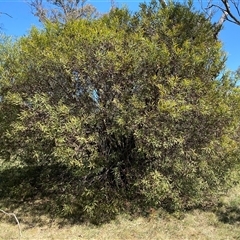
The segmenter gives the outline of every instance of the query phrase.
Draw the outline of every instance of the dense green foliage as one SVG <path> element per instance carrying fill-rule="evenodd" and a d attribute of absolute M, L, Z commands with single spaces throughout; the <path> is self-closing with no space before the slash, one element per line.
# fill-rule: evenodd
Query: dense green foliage
<path fill-rule="evenodd" d="M 55 198 L 59 210 L 65 215 L 78 215 L 100 221 L 127 208 L 134 210 L 163 207 L 171 211 L 185 209 L 211 203 L 214 195 L 227 181 L 228 174 L 238 161 L 238 142 L 237 133 L 239 109 L 239 96 L 238 91 L 224 72 L 225 56 L 221 49 L 221 43 L 215 38 L 214 27 L 204 16 L 186 5 L 170 4 L 165 8 L 161 8 L 157 2 L 153 1 L 148 5 L 142 3 L 140 11 L 132 15 L 125 9 L 116 9 L 98 19 L 92 20 L 85 19 L 70 21 L 64 25 L 47 23 L 43 31 L 33 28 L 28 36 L 22 38 L 9 49 L 4 43 L 1 48 L 7 52 L 1 56 L 1 127 L 2 159 L 17 165 L 18 179 L 22 187 L 17 193 L 26 197 L 46 196 Z M 16 193 L 7 193 L 14 198 Z M 14 185 L 9 178 L 9 185 Z"/>

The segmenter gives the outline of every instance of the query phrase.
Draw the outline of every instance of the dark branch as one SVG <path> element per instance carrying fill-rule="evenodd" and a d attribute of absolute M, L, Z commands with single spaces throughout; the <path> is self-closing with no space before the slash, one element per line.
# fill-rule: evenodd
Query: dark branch
<path fill-rule="evenodd" d="M 232 22 L 238 25 L 240 25 L 240 20 L 235 17 L 232 12 L 230 8 L 230 6 L 228 0 L 221 0 L 224 5 L 225 9 L 225 10 L 231 18 L 232 19 L 234 20 L 230 22 Z M 227 16 L 227 20 L 229 21 L 229 19 Z"/>
<path fill-rule="evenodd" d="M 209 17 L 209 11 L 211 11 L 211 17 L 215 14 L 217 10 L 220 10 L 222 13 L 221 17 L 218 22 L 217 24 L 218 26 L 222 26 L 225 21 L 228 21 L 237 25 L 240 25 L 240 0 L 221 0 L 219 4 L 218 3 L 214 3 L 213 5 L 214 0 L 208 0 L 207 3 L 207 7 L 204 8 L 203 5 L 203 0 L 199 0 L 201 4 L 203 10 L 205 14 L 207 14 Z M 216 11 L 215 12 L 213 15 L 212 13 L 212 9 Z M 231 8 L 232 5 L 233 9 L 233 11 Z"/>
<path fill-rule="evenodd" d="M 239 16 L 240 16 L 239 3 L 237 4 L 235 1 L 231 0 L 231 1 L 235 8 Z"/>
<path fill-rule="evenodd" d="M 14 18 L 12 16 L 4 12 L 0 12 L 0 14 L 6 15 L 11 18 Z"/>
<path fill-rule="evenodd" d="M 166 4 L 165 0 L 159 0 L 160 4 L 162 7 L 162 8 L 166 8 L 167 4 Z"/>

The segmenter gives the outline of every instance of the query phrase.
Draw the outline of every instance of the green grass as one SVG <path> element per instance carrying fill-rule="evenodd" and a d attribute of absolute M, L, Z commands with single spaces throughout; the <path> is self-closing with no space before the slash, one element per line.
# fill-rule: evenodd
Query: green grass
<path fill-rule="evenodd" d="M 152 212 L 149 217 L 131 217 L 127 215 L 121 215 L 116 219 L 106 224 L 100 226 L 96 226 L 89 224 L 69 224 L 69 222 L 63 222 L 58 219 L 51 219 L 43 215 L 41 216 L 36 215 L 34 218 L 31 216 L 24 216 L 23 209 L 16 213 L 19 218 L 22 231 L 22 235 L 21 240 L 59 240 L 63 239 L 76 240 L 90 239 L 103 240 L 116 240 L 120 239 L 129 240 L 141 239 L 172 240 L 216 240 L 225 240 L 240 239 L 240 185 L 228 192 L 228 196 L 221 199 L 219 206 L 214 212 L 197 210 L 192 211 L 185 214 L 178 219 L 172 215 L 162 212 Z M 18 227 L 13 217 L 11 218 L 1 213 L 0 218 L 0 240 L 19 239 L 19 234 Z"/>

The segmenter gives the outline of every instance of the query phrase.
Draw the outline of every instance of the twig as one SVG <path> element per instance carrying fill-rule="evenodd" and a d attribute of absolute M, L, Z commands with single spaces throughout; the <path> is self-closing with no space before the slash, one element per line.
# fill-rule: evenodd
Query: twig
<path fill-rule="evenodd" d="M 22 234 L 19 221 L 14 213 L 8 213 L 0 209 L 0 213 L 1 212 L 9 216 L 14 216 L 15 219 L 18 225 L 19 233 L 19 240 L 22 236 Z"/>
<path fill-rule="evenodd" d="M 0 12 L 0 14 L 2 14 L 6 15 L 11 18 L 14 18 L 12 16 L 7 13 L 3 12 Z"/>

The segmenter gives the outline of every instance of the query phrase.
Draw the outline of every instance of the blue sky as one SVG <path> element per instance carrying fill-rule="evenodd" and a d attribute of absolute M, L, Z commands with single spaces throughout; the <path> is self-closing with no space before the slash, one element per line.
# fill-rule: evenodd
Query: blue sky
<path fill-rule="evenodd" d="M 9 35 L 18 37 L 27 34 L 30 29 L 33 25 L 37 26 L 41 26 L 37 18 L 32 15 L 30 6 L 26 2 L 26 0 L 0 0 L 0 12 L 5 12 L 12 16 L 12 18 L 5 15 L 0 15 L 0 22 L 3 32 Z M 224 49 L 228 55 L 227 65 L 228 69 L 235 71 L 240 65 L 240 26 L 231 23 L 225 22 L 224 28 L 220 34 L 220 39 L 223 43 Z M 100 12 L 107 12 L 110 8 L 110 0 L 89 0 L 88 3 L 94 4 L 98 8 Z M 128 5 L 129 9 L 133 11 L 137 10 L 140 2 L 143 1 L 135 0 L 127 1 L 119 0 L 115 0 L 117 6 Z M 195 3 L 196 7 L 197 7 L 197 2 Z"/>

